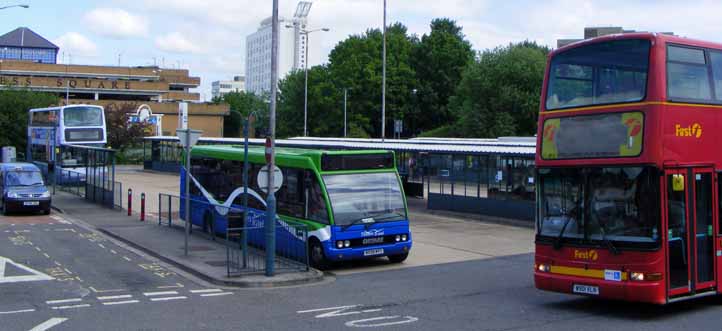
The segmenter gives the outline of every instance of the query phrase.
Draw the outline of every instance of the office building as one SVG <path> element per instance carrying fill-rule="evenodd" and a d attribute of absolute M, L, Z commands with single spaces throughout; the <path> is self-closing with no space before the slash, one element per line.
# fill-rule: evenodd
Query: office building
<path fill-rule="evenodd" d="M 233 80 L 227 81 L 216 81 L 212 82 L 212 95 L 213 99 L 221 98 L 226 94 L 232 92 L 240 92 L 245 91 L 245 76 L 234 76 Z"/>

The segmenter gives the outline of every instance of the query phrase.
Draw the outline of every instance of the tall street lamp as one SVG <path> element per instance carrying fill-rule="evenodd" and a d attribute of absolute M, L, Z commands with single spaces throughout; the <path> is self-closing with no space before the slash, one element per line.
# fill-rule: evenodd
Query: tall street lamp
<path fill-rule="evenodd" d="M 0 10 L 16 7 L 27 8 L 29 8 L 29 5 L 23 4 L 19 4 L 21 5 L 12 5 L 0 7 Z"/>
<path fill-rule="evenodd" d="M 331 30 L 328 28 L 321 28 L 310 30 L 302 29 L 298 32 L 302 35 L 304 35 L 305 45 L 304 72 L 305 71 L 304 96 L 304 125 L 303 136 L 306 137 L 307 135 L 307 116 L 308 94 L 308 66 L 309 58 L 308 60 L 309 48 L 309 34 L 320 31 L 327 32 Z M 286 25 L 287 28 L 293 28 L 293 25 Z"/>
<path fill-rule="evenodd" d="M 385 140 L 385 111 L 386 101 L 385 97 L 386 89 L 386 17 L 387 1 L 385 0 L 383 2 L 383 35 L 382 58 L 382 117 L 381 134 L 382 144 Z"/>

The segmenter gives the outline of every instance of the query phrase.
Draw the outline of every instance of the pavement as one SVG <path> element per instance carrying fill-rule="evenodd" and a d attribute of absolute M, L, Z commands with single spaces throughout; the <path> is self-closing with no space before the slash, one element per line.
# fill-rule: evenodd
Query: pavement
<path fill-rule="evenodd" d="M 84 224 L 142 251 L 213 284 L 224 286 L 245 287 L 267 287 L 290 286 L 324 281 L 324 274 L 310 267 L 307 271 L 299 267 L 293 270 L 284 270 L 271 277 L 267 277 L 260 272 L 248 273 L 238 277 L 229 277 L 226 262 L 226 247 L 220 239 L 216 240 L 205 234 L 194 231 L 189 238 L 189 255 L 185 256 L 185 235 L 182 221 L 176 221 L 174 226 L 159 226 L 155 219 L 147 218 L 147 222 L 140 222 L 138 213 L 128 216 L 126 211 L 103 208 L 66 192 L 57 192 L 53 199 L 53 207 L 75 223 Z"/>

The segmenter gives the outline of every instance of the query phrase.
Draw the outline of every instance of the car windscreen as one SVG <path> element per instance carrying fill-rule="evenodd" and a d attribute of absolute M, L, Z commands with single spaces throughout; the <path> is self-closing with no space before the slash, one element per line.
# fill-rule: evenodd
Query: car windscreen
<path fill-rule="evenodd" d="M 38 171 L 10 171 L 6 173 L 5 180 L 5 185 L 9 187 L 16 186 L 30 186 L 43 185 L 43 179 L 41 173 Z"/>

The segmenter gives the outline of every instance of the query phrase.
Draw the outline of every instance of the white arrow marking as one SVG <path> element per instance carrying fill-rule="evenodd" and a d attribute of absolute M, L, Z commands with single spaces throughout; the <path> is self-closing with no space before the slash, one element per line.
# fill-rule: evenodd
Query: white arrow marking
<path fill-rule="evenodd" d="M 38 325 L 29 331 L 44 331 L 64 322 L 68 319 L 66 318 L 52 318 Z"/>

